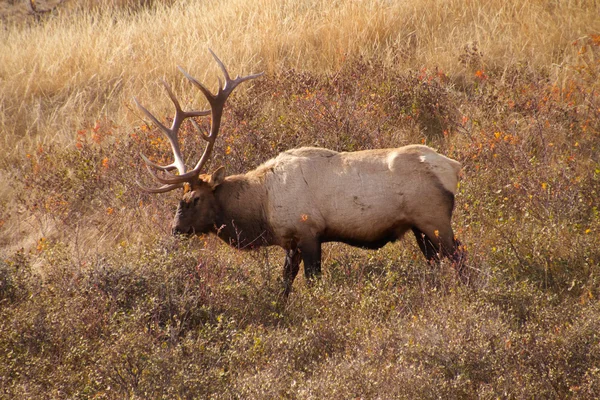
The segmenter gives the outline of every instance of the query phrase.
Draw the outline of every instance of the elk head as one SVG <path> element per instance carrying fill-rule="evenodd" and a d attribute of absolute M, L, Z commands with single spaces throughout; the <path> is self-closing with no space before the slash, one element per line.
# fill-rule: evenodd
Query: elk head
<path fill-rule="evenodd" d="M 150 193 L 164 193 L 181 187 L 185 187 L 185 192 L 176 212 L 172 228 L 174 234 L 199 234 L 208 232 L 213 228 L 219 207 L 214 195 L 214 191 L 225 179 L 224 168 L 219 168 L 212 174 L 200 174 L 209 159 L 217 136 L 219 132 L 224 105 L 228 97 L 240 83 L 259 77 L 262 73 L 231 79 L 224 65 L 218 57 L 209 49 L 224 75 L 225 84 L 219 78 L 219 89 L 215 95 L 180 67 L 178 68 L 190 82 L 196 86 L 205 95 L 211 110 L 183 111 L 168 83 L 161 81 L 174 105 L 176 110 L 171 127 L 167 128 L 134 98 L 135 103 L 146 115 L 166 136 L 172 148 L 174 160 L 171 164 L 164 166 L 159 165 L 148 159 L 145 155 L 141 155 L 149 172 L 162 186 L 155 188 L 149 188 L 137 183 L 143 190 Z M 211 114 L 211 123 L 209 133 L 204 133 L 198 124 L 192 118 L 191 120 L 198 133 L 207 143 L 204 151 L 200 159 L 192 170 L 186 171 L 184 160 L 182 156 L 178 139 L 178 132 L 184 120 L 191 117 L 205 116 Z M 176 174 L 171 171 L 177 170 Z"/>

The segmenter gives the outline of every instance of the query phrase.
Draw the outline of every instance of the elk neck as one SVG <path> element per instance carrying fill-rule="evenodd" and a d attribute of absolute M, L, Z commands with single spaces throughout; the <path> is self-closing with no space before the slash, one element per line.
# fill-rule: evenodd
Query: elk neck
<path fill-rule="evenodd" d="M 214 191 L 219 209 L 215 226 L 215 233 L 225 242 L 239 249 L 250 249 L 272 244 L 272 230 L 266 219 L 265 204 L 267 203 L 265 187 L 261 178 L 247 174 L 245 175 L 233 175 L 226 178 Z"/>

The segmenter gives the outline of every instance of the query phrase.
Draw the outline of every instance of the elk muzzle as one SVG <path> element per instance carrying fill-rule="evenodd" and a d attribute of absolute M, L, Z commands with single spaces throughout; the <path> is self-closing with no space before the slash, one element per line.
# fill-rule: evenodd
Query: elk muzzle
<path fill-rule="evenodd" d="M 175 236 L 189 236 L 193 234 L 193 230 L 191 228 L 185 229 L 179 226 L 173 226 L 172 229 L 172 235 Z"/>

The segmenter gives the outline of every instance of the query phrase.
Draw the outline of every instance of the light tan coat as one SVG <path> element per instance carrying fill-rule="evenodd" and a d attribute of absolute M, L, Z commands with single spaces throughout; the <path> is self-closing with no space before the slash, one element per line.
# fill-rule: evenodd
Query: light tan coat
<path fill-rule="evenodd" d="M 300 242 L 305 235 L 322 237 L 323 241 L 345 239 L 366 243 L 380 239 L 382 234 L 396 233 L 398 237 L 414 224 L 428 231 L 440 230 L 446 222 L 437 218 L 439 208 L 449 217 L 452 205 L 447 202 L 456 190 L 460 163 L 439 154 L 429 147 L 414 145 L 396 149 L 386 149 L 339 153 L 330 150 L 317 148 L 302 148 L 285 152 L 256 169 L 257 174 L 264 173 L 264 185 L 266 193 L 266 217 L 275 237 L 279 239 L 282 246 L 291 241 Z"/>
<path fill-rule="evenodd" d="M 174 223 L 174 230 L 185 233 L 213 231 L 230 244 L 240 248 L 249 248 L 264 245 L 279 245 L 287 251 L 284 273 L 287 294 L 298 270 L 300 261 L 304 261 L 305 274 L 309 278 L 320 272 L 321 242 L 338 241 L 365 248 L 378 248 L 401 237 L 409 229 L 413 230 L 420 248 L 429 260 L 439 260 L 440 256 L 454 257 L 457 245 L 451 226 L 451 217 L 461 163 L 441 155 L 427 146 L 411 145 L 399 148 L 370 150 L 354 152 L 336 152 L 328 149 L 308 147 L 286 151 L 246 174 L 225 177 L 221 168 L 212 175 L 202 175 L 200 183 L 184 197 Z M 185 213 L 182 207 L 193 202 L 198 206 Z"/>

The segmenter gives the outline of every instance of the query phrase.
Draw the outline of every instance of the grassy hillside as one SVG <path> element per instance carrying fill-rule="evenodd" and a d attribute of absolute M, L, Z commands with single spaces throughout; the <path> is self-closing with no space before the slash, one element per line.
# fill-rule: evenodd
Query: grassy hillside
<path fill-rule="evenodd" d="M 0 6 L 0 282 L 0 397 L 5 398 L 595 398 L 600 396 L 600 209 L 600 5 L 593 1 L 390 2 L 386 1 L 95 1 L 83 5 L 73 0 L 38 18 L 28 15 L 17 1 Z M 133 105 L 133 96 L 164 119 L 172 118 L 172 105 L 157 80 L 166 79 L 187 108 L 205 107 L 203 98 L 176 70 L 178 64 L 214 89 L 219 74 L 207 48 L 221 56 L 232 75 L 266 71 L 265 76 L 241 87 L 228 102 L 211 169 L 224 164 L 230 174 L 246 171 L 286 149 L 312 144 L 344 151 L 425 143 L 464 163 L 453 228 L 467 248 L 471 286 L 459 285 L 449 264 L 433 269 L 424 262 L 412 237 L 372 252 L 337 244 L 324 245 L 323 280 L 309 288 L 300 276 L 287 303 L 278 298 L 283 252 L 277 248 L 241 253 L 210 237 L 183 240 L 170 237 L 170 222 L 179 194 L 149 195 L 137 190 L 136 179 L 149 183 L 138 152 L 166 162 L 171 155 L 167 142 Z M 190 164 L 202 154 L 202 141 L 185 125 L 182 148 Z M 38 7 L 50 7 L 58 2 L 39 2 Z"/>

